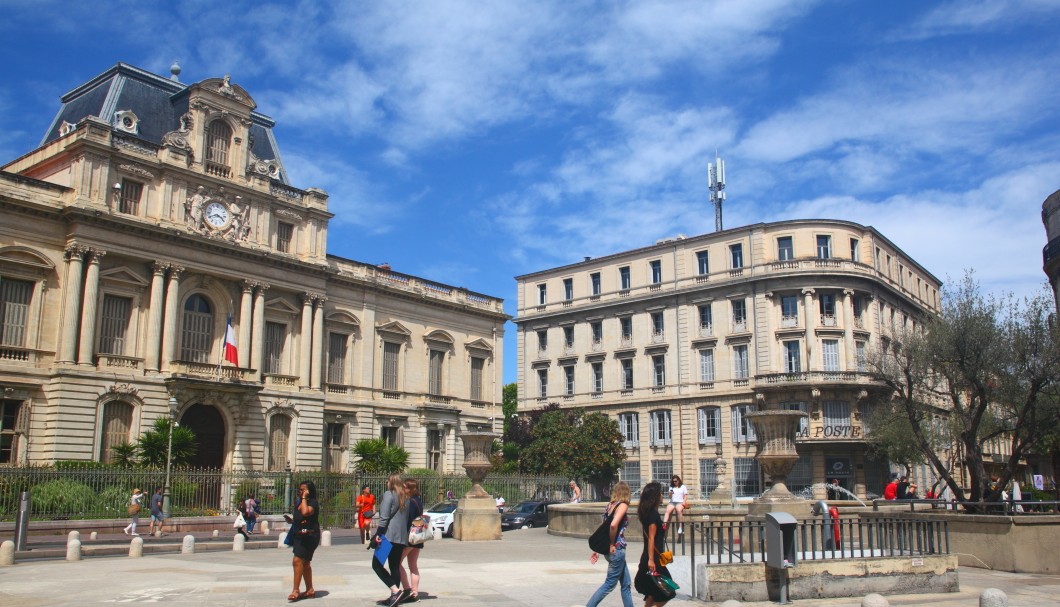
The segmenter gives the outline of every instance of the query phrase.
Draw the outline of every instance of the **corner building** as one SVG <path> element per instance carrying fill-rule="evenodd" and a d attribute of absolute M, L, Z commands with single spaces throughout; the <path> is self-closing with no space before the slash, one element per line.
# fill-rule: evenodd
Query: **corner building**
<path fill-rule="evenodd" d="M 739 499 L 757 495 L 766 487 L 754 457 L 756 437 L 745 413 L 762 408 L 801 409 L 809 414 L 797 440 L 800 459 L 788 480 L 793 491 L 824 492 L 814 484 L 837 478 L 843 487 L 861 497 L 882 493 L 889 465 L 866 457 L 867 398 L 877 386 L 866 371 L 866 353 L 881 343 L 893 326 L 913 326 L 939 309 L 939 281 L 874 228 L 838 220 L 799 220 L 755 225 L 692 237 L 680 236 L 646 247 L 518 277 L 518 356 L 519 408 L 525 412 L 548 403 L 606 413 L 617 421 L 625 437 L 627 461 L 620 476 L 636 488 L 653 479 L 667 485 L 672 474 L 680 475 L 694 497 L 707 500 L 720 485 Z"/>
<path fill-rule="evenodd" d="M 349 448 L 357 439 L 381 437 L 410 451 L 410 466 L 454 472 L 463 461 L 459 432 L 491 426 L 499 398 L 504 314 L 501 299 L 327 254 L 328 196 L 323 190 L 291 186 L 273 132 L 274 120 L 258 112 L 250 94 L 225 76 L 187 85 L 121 63 L 67 94 L 40 146 L 0 169 L 0 464 L 49 463 L 58 460 L 111 461 L 116 445 L 132 442 L 157 419 L 170 416 L 194 430 L 200 440 L 196 463 L 204 467 L 259 470 L 352 468 Z M 236 341 L 237 364 L 223 360 L 228 328 Z"/>

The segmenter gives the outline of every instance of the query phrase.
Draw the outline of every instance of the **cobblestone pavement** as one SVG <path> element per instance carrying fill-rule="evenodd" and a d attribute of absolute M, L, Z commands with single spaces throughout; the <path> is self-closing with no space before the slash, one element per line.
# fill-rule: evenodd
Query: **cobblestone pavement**
<path fill-rule="evenodd" d="M 119 556 L 87 558 L 77 563 L 60 560 L 27 560 L 0 569 L 0 606 L 22 607 L 156 602 L 171 605 L 243 605 L 261 607 L 284 605 L 291 586 L 290 552 L 286 549 L 263 548 L 244 552 L 217 550 L 189 555 L 170 553 L 134 558 Z M 565 607 L 584 604 L 605 577 L 606 563 L 590 565 L 585 540 L 550 536 L 542 529 L 506 532 L 497 542 L 460 542 L 449 538 L 428 542 L 421 556 L 421 596 L 424 607 L 530 606 L 535 607 Z M 336 532 L 336 545 L 319 549 L 313 562 L 318 599 L 301 601 L 303 607 L 331 604 L 353 607 L 372 606 L 389 592 L 371 570 L 371 554 L 351 536 Z M 891 605 L 925 605 L 977 607 L 980 590 L 993 586 L 1007 592 L 1012 607 L 1060 604 L 1060 576 L 1010 574 L 962 567 L 960 574 L 961 592 L 942 595 L 900 595 L 888 597 Z M 797 600 L 793 604 L 809 606 L 860 607 L 861 596 L 849 599 Z M 602 602 L 603 607 L 621 606 L 617 589 Z M 691 602 L 706 605 L 679 593 L 674 607 Z M 639 545 L 632 546 L 631 570 L 635 568 Z M 687 593 L 687 575 L 674 574 Z M 744 603 L 764 607 L 773 603 Z M 635 595 L 636 605 L 643 602 Z"/>

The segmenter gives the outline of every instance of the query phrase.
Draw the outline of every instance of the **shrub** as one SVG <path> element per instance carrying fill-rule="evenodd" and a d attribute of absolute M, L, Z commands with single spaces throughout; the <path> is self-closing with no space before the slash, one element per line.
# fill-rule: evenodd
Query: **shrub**
<path fill-rule="evenodd" d="M 130 491 L 123 486 L 109 486 L 100 491 L 97 500 L 96 510 L 102 510 L 102 513 L 115 518 L 121 518 L 127 515 L 127 508 L 130 502 L 131 495 Z M 144 500 L 141 500 L 141 506 L 146 509 L 147 496 Z"/>
<path fill-rule="evenodd" d="M 46 482 L 37 486 L 32 489 L 32 505 L 33 511 L 52 517 L 68 517 L 74 515 L 83 515 L 91 510 L 98 495 L 87 485 L 71 480 L 61 479 Z"/>

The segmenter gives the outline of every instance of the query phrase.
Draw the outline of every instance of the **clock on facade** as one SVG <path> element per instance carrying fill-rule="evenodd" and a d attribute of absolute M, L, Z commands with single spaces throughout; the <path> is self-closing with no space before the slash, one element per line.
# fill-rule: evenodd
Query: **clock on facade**
<path fill-rule="evenodd" d="M 204 210 L 204 216 L 207 224 L 216 229 L 220 229 L 226 226 L 230 220 L 230 214 L 226 206 L 222 203 L 214 201 L 207 204 Z"/>

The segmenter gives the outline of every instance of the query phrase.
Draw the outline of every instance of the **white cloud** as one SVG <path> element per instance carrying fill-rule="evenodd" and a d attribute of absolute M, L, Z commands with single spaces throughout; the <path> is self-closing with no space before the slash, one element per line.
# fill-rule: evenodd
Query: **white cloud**
<path fill-rule="evenodd" d="M 330 222 L 332 229 L 353 226 L 370 234 L 380 234 L 389 232 L 393 225 L 401 220 L 407 204 L 387 198 L 383 186 L 375 181 L 368 175 L 343 161 L 314 154 L 307 156 L 286 153 L 283 160 L 289 175 L 297 175 L 295 186 L 302 188 L 316 187 L 325 190 L 329 195 L 329 211 L 336 215 Z"/>
<path fill-rule="evenodd" d="M 1014 26 L 1038 19 L 1042 16 L 1060 11 L 1060 6 L 1053 0 L 955 0 L 936 7 L 906 28 L 894 34 L 899 38 L 921 39 L 944 35 L 979 32 Z"/>

